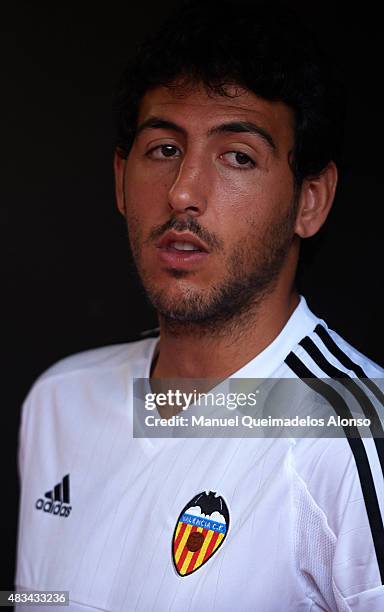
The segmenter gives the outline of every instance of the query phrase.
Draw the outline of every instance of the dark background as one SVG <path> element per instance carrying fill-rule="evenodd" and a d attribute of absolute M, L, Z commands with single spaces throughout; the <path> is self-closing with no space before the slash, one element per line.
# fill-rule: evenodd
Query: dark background
<path fill-rule="evenodd" d="M 132 339 L 139 331 L 157 324 L 127 268 L 127 242 L 125 226 L 114 206 L 112 163 L 114 135 L 112 112 L 112 91 L 130 53 L 140 39 L 158 23 L 175 1 L 142 2 L 132 10 L 127 2 L 95 3 L 17 3 L 2 14 L 1 55 L 2 146 L 3 150 L 0 225 L 4 251 L 2 289 L 2 411 L 1 550 L 0 589 L 12 588 L 17 518 L 16 444 L 21 402 L 35 377 L 58 358 L 85 349 Z M 287 3 L 302 10 L 340 65 L 350 85 L 345 148 L 346 170 L 327 229 L 303 275 L 302 290 L 313 310 L 356 347 L 383 365 L 381 317 L 383 311 L 382 278 L 382 232 L 381 217 L 383 182 L 383 142 L 381 82 L 382 74 L 381 21 L 373 3 L 364 3 L 364 9 L 327 1 L 312 3 L 293 1 Z"/>

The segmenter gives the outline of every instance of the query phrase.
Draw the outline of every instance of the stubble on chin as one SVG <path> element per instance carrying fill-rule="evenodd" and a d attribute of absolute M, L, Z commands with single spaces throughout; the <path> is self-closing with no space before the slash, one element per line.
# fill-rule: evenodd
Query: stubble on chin
<path fill-rule="evenodd" d="M 144 270 L 138 257 L 137 265 L 140 277 L 149 300 L 158 313 L 167 331 L 175 336 L 190 335 L 202 336 L 206 334 L 220 336 L 240 330 L 250 318 L 254 318 L 256 312 L 260 304 L 269 293 L 273 291 L 292 242 L 294 215 L 290 214 L 267 230 L 256 244 L 252 227 L 246 237 L 238 241 L 231 253 L 226 259 L 221 279 L 216 278 L 209 288 L 196 288 L 192 282 L 188 284 L 188 272 L 169 269 L 170 286 L 178 280 L 178 285 L 174 291 L 164 288 L 160 289 Z"/>

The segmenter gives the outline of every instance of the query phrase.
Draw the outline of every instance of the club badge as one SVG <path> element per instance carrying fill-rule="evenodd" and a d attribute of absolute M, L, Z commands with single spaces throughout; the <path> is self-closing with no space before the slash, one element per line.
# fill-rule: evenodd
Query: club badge
<path fill-rule="evenodd" d="M 224 542 L 229 528 L 229 514 L 227 506 L 222 496 L 217 497 L 215 492 L 210 491 L 209 493 L 203 492 L 195 496 L 183 509 L 177 521 L 173 537 L 172 551 L 175 568 L 180 576 L 186 576 L 194 572 L 207 562 L 209 558 L 213 556 Z"/>

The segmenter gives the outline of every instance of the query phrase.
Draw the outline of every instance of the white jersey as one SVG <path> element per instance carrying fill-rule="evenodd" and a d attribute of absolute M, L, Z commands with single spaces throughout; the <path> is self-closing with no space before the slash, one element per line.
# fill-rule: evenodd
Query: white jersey
<path fill-rule="evenodd" d="M 24 404 L 20 440 L 21 499 L 16 586 L 31 590 L 69 590 L 69 611 L 89 610 L 179 612 L 202 610 L 240 612 L 384 611 L 384 530 L 383 439 L 203 438 L 181 438 L 149 439 L 132 437 L 132 378 L 148 378 L 158 339 L 150 338 L 136 342 L 96 349 L 64 359 L 46 372 L 35 384 Z M 378 410 L 383 397 L 378 386 L 362 378 L 383 379 L 384 371 L 350 346 L 309 310 L 304 297 L 279 335 L 262 352 L 232 376 L 243 378 L 294 377 L 352 377 L 373 409 Z"/>

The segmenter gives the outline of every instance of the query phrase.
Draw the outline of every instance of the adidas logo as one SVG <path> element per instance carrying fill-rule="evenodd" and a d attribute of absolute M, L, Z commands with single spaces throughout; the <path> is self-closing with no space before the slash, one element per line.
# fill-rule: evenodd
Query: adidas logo
<path fill-rule="evenodd" d="M 69 478 L 69 473 L 63 477 L 62 481 L 55 485 L 54 489 L 45 493 L 45 499 L 39 498 L 34 505 L 37 510 L 43 510 L 44 512 L 51 513 L 57 516 L 68 517 L 71 511 L 72 507 L 69 505 L 70 501 Z"/>

